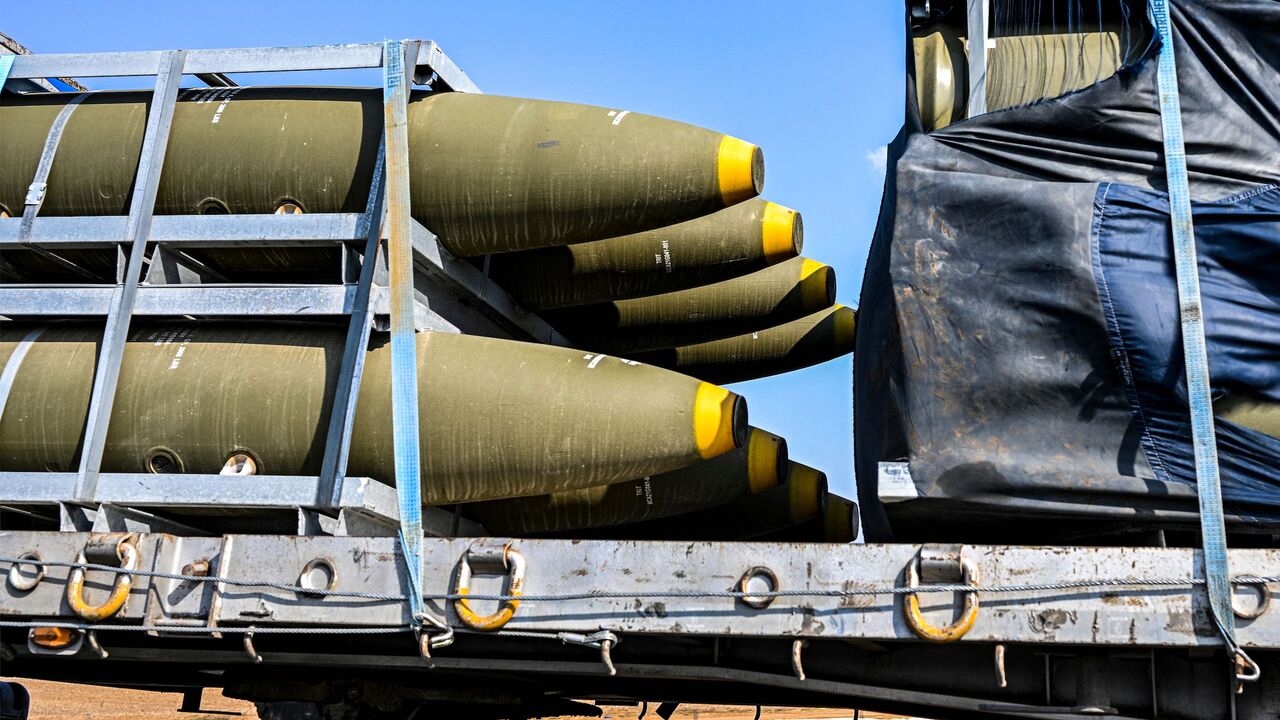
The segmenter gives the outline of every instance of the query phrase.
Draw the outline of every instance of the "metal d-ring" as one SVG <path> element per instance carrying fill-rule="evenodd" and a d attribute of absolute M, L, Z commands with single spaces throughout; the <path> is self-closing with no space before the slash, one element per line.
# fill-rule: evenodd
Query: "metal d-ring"
<path fill-rule="evenodd" d="M 83 595 L 85 576 L 85 567 L 73 567 L 68 577 L 66 593 L 68 603 L 74 613 L 83 619 L 93 622 L 104 620 L 113 616 L 122 608 L 132 589 L 132 571 L 136 570 L 139 558 L 139 552 L 132 541 L 132 536 L 126 535 L 120 538 L 115 549 L 121 563 L 111 593 L 102 604 L 92 605 L 86 602 Z M 76 563 L 82 565 L 87 562 L 83 548 L 76 557 Z"/>
<path fill-rule="evenodd" d="M 495 613 L 487 615 L 480 615 L 473 610 L 467 598 L 461 597 L 454 600 L 455 610 L 463 623 L 476 630 L 491 631 L 500 629 L 516 614 L 520 602 L 519 597 L 522 593 L 526 566 L 526 560 L 521 553 L 508 545 L 503 548 L 502 555 L 503 563 L 507 569 L 508 580 L 504 594 L 512 597 L 503 601 Z M 460 557 L 458 574 L 454 595 L 469 595 L 472 576 L 472 569 L 469 559 L 470 549 Z"/>
<path fill-rule="evenodd" d="M 917 636 L 929 642 L 942 643 L 953 642 L 963 637 L 973 626 L 979 614 L 979 601 L 977 592 L 978 572 L 976 565 L 969 558 L 962 558 L 963 583 L 975 589 L 964 591 L 963 610 L 960 617 L 949 625 L 939 628 L 929 623 L 923 616 L 920 609 L 920 601 L 916 592 L 907 593 L 904 598 L 904 613 L 908 623 Z M 919 574 L 919 558 L 913 558 L 906 568 L 906 576 L 907 586 L 913 590 L 920 587 Z"/>

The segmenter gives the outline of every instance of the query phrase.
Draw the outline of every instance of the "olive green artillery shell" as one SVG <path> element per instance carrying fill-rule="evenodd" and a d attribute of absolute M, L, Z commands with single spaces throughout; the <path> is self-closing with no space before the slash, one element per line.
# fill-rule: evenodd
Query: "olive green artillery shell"
<path fill-rule="evenodd" d="M 963 86 L 967 79 L 963 39 L 952 29 L 944 28 L 913 39 L 917 102 L 922 125 L 925 131 L 937 130 L 964 119 L 967 88 Z"/>
<path fill-rule="evenodd" d="M 830 360 L 852 352 L 856 327 L 856 311 L 842 305 L 837 305 L 799 319 L 760 331 L 704 343 L 649 352 L 628 354 L 632 359 L 675 370 L 711 382 L 723 384 L 759 378 L 799 369 Z"/>
<path fill-rule="evenodd" d="M 1123 53 L 1121 37 L 1114 31 L 1028 35 L 1014 35 L 998 38 L 988 52 L 987 105 L 989 112 L 1056 97 L 1087 87 L 1114 74 L 1120 68 Z"/>
<path fill-rule="evenodd" d="M 758 148 L 702 128 L 642 114 L 585 105 L 448 92 L 422 101 L 409 113 L 410 135 L 420 141 L 411 147 L 411 169 L 416 165 L 413 201 L 425 224 L 459 255 L 479 255 L 596 240 L 652 229 L 698 217 L 757 195 L 763 188 L 763 160 Z"/>
<path fill-rule="evenodd" d="M 1246 395 L 1230 393 L 1214 401 L 1213 406 L 1215 416 L 1280 439 L 1280 403 Z"/>
<path fill-rule="evenodd" d="M 746 440 L 745 401 L 722 389 L 658 368 L 563 348 L 473 336 L 425 332 L 417 335 L 424 503 L 437 504 L 537 494 L 610 483 L 673 470 L 729 450 Z M 163 461 L 172 472 L 217 473 L 231 454 L 246 453 L 256 461 L 258 475 L 313 475 L 319 471 L 344 332 L 301 325 L 246 326 L 222 324 L 145 324 L 130 332 L 102 460 L 104 471 L 147 472 Z M 78 324 L 47 325 L 22 358 L 0 420 L 0 470 L 73 470 L 77 465 L 101 329 Z M 394 481 L 388 344 L 375 344 L 367 357 L 351 442 L 349 474 Z M 0 367 L 32 327 L 9 324 L 0 331 Z"/>
<path fill-rule="evenodd" d="M 413 93 L 408 111 L 412 213 L 456 255 L 475 255 L 594 240 L 656 228 L 703 215 L 758 194 L 763 182 L 763 159 L 757 147 L 705 129 L 641 114 L 582 105 L 462 93 L 425 94 Z M 177 104 L 156 204 L 157 214 L 269 213 L 288 202 L 307 212 L 363 212 L 383 126 L 381 92 L 360 88 L 256 87 L 183 90 Z M 43 215 L 126 215 L 151 93 L 126 91 L 93 93 L 70 115 L 51 169 Z M 18 216 L 55 116 L 76 94 L 54 93 L 6 98 L 0 109 L 0 209 Z"/>
<path fill-rule="evenodd" d="M 491 534 L 516 536 L 609 526 L 656 519 L 721 505 L 777 485 L 786 477 L 788 458 L 785 438 L 752 427 L 747 444 L 720 456 L 673 471 L 632 481 L 544 495 L 477 503 L 467 507 Z"/>
<path fill-rule="evenodd" d="M 528 309 L 545 309 L 632 298 L 685 289 L 737 277 L 798 255 L 804 240 L 800 214 L 757 197 L 699 218 L 640 233 L 598 241 L 491 256 L 489 274 Z"/>
<path fill-rule="evenodd" d="M 558 536 L 629 539 L 674 540 L 734 540 L 754 538 L 773 533 L 809 520 L 820 519 L 824 512 L 827 493 L 827 478 L 823 472 L 789 460 L 786 481 L 781 485 L 717 507 L 659 519 L 611 527 L 557 533 Z"/>
<path fill-rule="evenodd" d="M 657 348 L 666 348 L 709 341 L 767 328 L 800 318 L 832 305 L 836 291 L 835 269 L 804 257 L 797 257 L 740 277 L 671 293 L 542 312 L 544 318 L 579 346 L 587 349 L 624 354 Z"/>
<path fill-rule="evenodd" d="M 776 532 L 762 538 L 770 541 L 848 543 L 855 541 L 858 534 L 859 520 L 857 504 L 836 494 L 827 493 L 825 507 L 821 517 L 811 519 Z"/>
<path fill-rule="evenodd" d="M 823 516 L 823 536 L 826 542 L 849 543 L 854 541 L 859 534 L 860 518 L 857 503 L 841 496 L 829 493 L 827 497 L 826 506 Z"/>
<path fill-rule="evenodd" d="M 1056 97 L 1088 86 L 1113 75 L 1122 64 L 1121 37 L 1114 30 L 1100 32 L 1005 36 L 994 38 L 987 52 L 986 107 L 989 112 Z M 937 30 L 913 39 L 916 74 L 916 90 L 922 124 L 926 131 L 938 130 L 966 117 L 968 94 L 968 66 L 964 39 L 956 30 L 940 25 Z"/>

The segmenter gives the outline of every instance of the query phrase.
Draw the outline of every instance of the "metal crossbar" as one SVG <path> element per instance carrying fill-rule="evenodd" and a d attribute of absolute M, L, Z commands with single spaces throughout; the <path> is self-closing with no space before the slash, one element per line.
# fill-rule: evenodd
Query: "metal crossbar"
<path fill-rule="evenodd" d="M 375 68 L 382 67 L 383 43 L 364 43 L 294 47 L 280 47 L 188 50 L 185 72 L 192 75 L 281 72 Z M 137 51 L 133 52 L 48 54 L 23 55 L 14 57 L 11 77 L 18 79 L 39 79 L 58 76 L 83 77 L 149 76 L 155 73 L 162 51 Z M 478 88 L 433 41 L 423 41 L 418 46 L 414 74 L 425 82 L 435 78 L 433 89 L 478 93 Z"/>

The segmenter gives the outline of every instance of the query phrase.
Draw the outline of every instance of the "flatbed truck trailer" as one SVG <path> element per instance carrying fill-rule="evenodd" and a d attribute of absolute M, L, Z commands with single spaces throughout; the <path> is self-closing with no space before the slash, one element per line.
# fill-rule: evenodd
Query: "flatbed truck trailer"
<path fill-rule="evenodd" d="M 1069 547 L 514 539 L 494 537 L 448 508 L 405 507 L 393 486 L 373 478 L 345 477 L 345 462 L 327 462 L 320 476 L 118 474 L 98 472 L 105 427 L 91 419 L 84 441 L 86 462 L 76 472 L 0 473 L 0 674 L 185 693 L 191 710 L 206 686 L 257 702 L 263 718 L 525 717 L 600 713 L 590 702 L 631 703 L 667 718 L 679 702 L 809 705 L 916 714 L 936 718 L 1265 718 L 1280 715 L 1280 615 L 1270 611 L 1280 549 L 1230 549 L 1238 640 L 1253 665 L 1232 664 L 1208 609 L 1202 551 L 1183 547 Z M 50 91 L 44 77 L 156 76 L 131 213 L 123 217 L 36 217 L 25 231 L 20 218 L 0 219 L 0 250 L 119 248 L 116 284 L 64 286 L 0 284 L 0 316 L 11 319 L 97 318 L 106 324 L 90 418 L 108 417 L 124 332 L 131 317 L 266 318 L 346 323 L 349 339 L 327 441 L 341 461 L 368 333 L 400 329 L 466 332 L 561 345 L 566 341 L 489 280 L 484 263 L 454 258 L 412 217 L 397 187 L 407 182 L 407 153 L 393 140 L 413 81 L 439 91 L 479 91 L 434 42 L 392 41 L 381 44 L 288 48 L 0 56 L 0 79 L 10 91 Z M 388 136 L 385 168 L 361 214 L 153 216 L 156 185 L 179 79 L 190 74 L 217 88 L 234 85 L 228 74 L 344 68 L 384 68 Z M 184 248 L 341 246 L 341 282 L 325 285 L 220 283 L 191 261 Z"/>

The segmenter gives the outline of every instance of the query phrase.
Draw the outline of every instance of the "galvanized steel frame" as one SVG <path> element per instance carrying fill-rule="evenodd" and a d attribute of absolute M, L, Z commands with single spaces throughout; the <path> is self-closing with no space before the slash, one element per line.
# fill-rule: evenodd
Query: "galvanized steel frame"
<path fill-rule="evenodd" d="M 452 317 L 441 316 L 432 305 L 441 294 L 456 298 L 450 306 L 485 320 L 496 334 L 559 344 L 567 343 L 538 317 L 523 310 L 474 266 L 451 256 L 428 230 L 401 211 L 396 235 L 404 241 L 404 280 L 388 288 L 376 286 L 376 255 L 384 224 L 386 184 L 381 161 L 364 213 L 290 216 L 152 216 L 158 181 L 181 75 L 188 74 L 222 83 L 226 74 L 383 67 L 383 43 L 305 47 L 2 56 L 9 81 L 38 80 L 47 77 L 156 76 L 156 101 L 151 105 L 134 194 L 128 217 L 36 217 L 28 237 L 21 236 L 19 219 L 0 219 L 0 250 L 30 247 L 73 249 L 128 246 L 128 261 L 114 285 L 0 285 L 0 317 L 105 316 L 106 330 L 97 368 L 83 454 L 74 487 L 68 489 L 58 473 L 0 473 L 0 505 L 22 507 L 49 503 L 161 507 L 217 506 L 279 508 L 284 501 L 299 509 L 340 513 L 354 502 L 344 483 L 349 437 L 369 333 L 375 318 L 390 315 L 392 294 L 407 300 L 410 328 L 459 331 Z M 145 482 L 133 474 L 98 474 L 129 320 L 135 315 L 196 316 L 349 316 L 346 347 L 340 366 L 340 383 L 326 438 L 326 449 L 320 477 L 258 477 L 252 488 L 220 476 L 215 484 L 181 476 L 145 476 Z M 363 242 L 359 276 L 355 285 L 147 284 L 140 272 L 148 244 L 167 250 L 200 247 L 349 245 Z M 480 91 L 433 41 L 406 41 L 404 100 L 411 80 L 431 84 L 433 90 Z M 441 510 L 428 510 L 427 531 L 437 535 L 458 531 L 459 519 Z M 360 511 L 394 524 L 400 513 L 379 503 Z M 407 184 L 407 142 L 389 165 L 400 168 Z M 362 477 L 357 487 L 376 482 Z"/>

